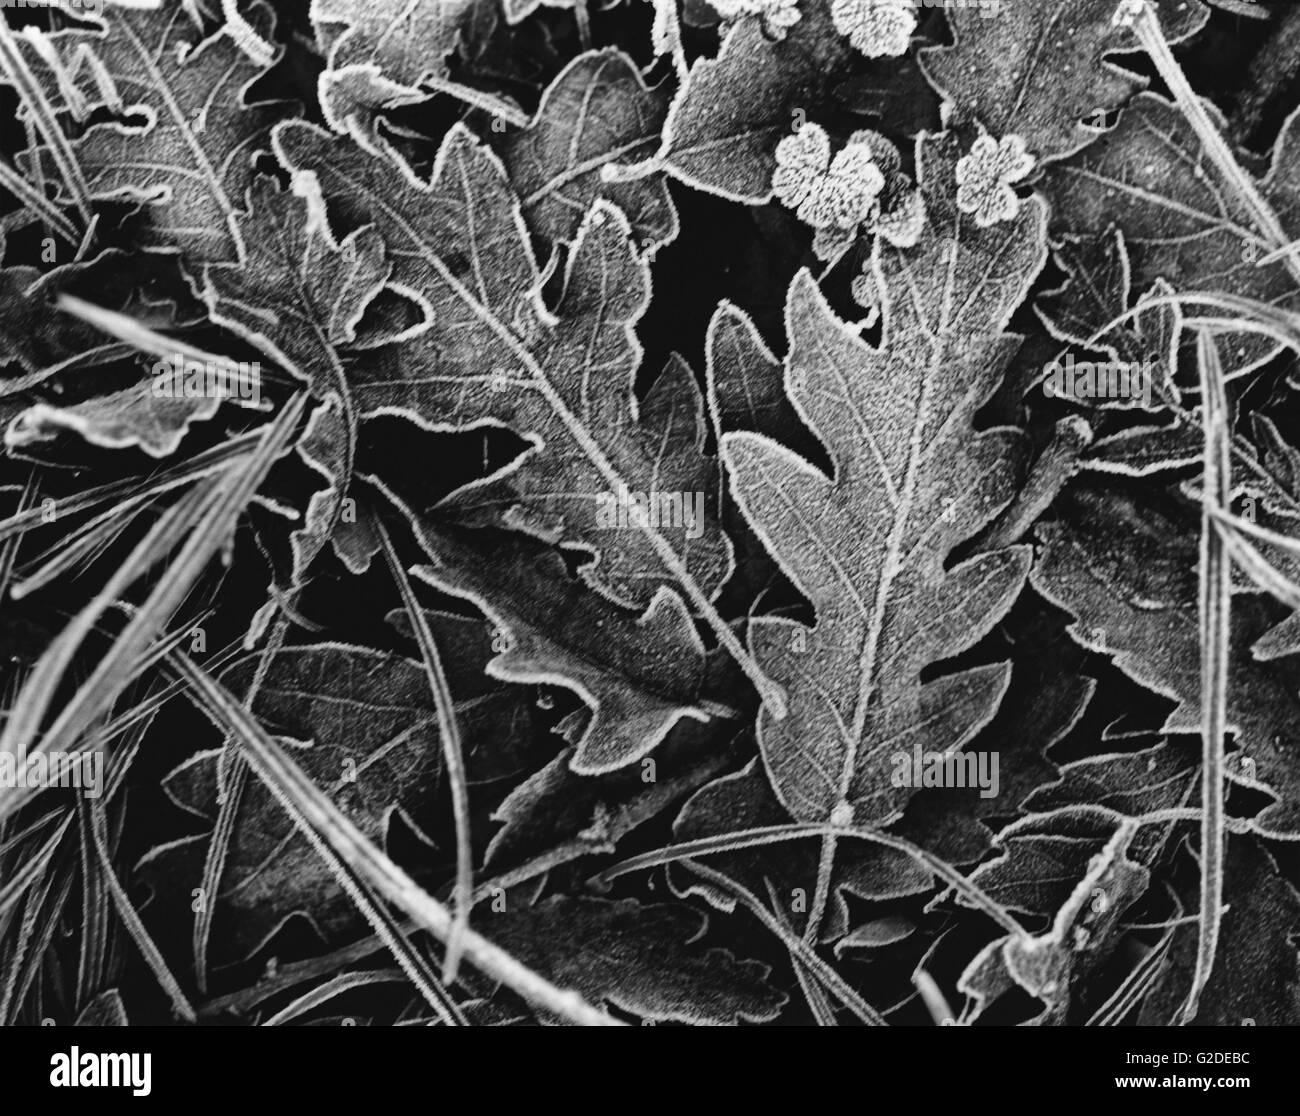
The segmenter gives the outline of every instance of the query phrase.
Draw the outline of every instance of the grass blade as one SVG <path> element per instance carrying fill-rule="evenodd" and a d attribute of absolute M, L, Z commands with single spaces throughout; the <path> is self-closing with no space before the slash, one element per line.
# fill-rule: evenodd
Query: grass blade
<path fill-rule="evenodd" d="M 917 860 L 1007 931 L 1018 938 L 1027 938 L 1025 930 L 1009 912 L 948 863 L 905 839 L 871 829 L 823 824 L 792 823 L 783 825 L 743 830 L 681 843 L 631 857 L 593 876 L 590 882 L 596 887 L 603 888 L 617 878 L 631 872 L 687 859 L 798 839 L 833 836 L 858 838 L 901 851 Z"/>
<path fill-rule="evenodd" d="M 1238 163 L 1229 145 L 1212 121 L 1200 97 L 1195 93 L 1174 56 L 1162 31 L 1153 4 L 1143 3 L 1133 24 L 1133 30 L 1171 92 L 1178 106 L 1198 136 L 1207 155 L 1220 173 L 1227 188 L 1238 197 L 1254 220 L 1256 227 L 1267 240 L 1267 247 L 1284 253 L 1282 259 L 1294 279 L 1300 284 L 1300 247 L 1291 242 L 1272 208 L 1260 193 L 1253 180 Z"/>
<path fill-rule="evenodd" d="M 439 731 L 452 799 L 457 848 L 457 871 L 453 908 L 455 916 L 444 962 L 443 979 L 450 984 L 455 981 L 463 942 L 473 904 L 473 854 L 470 827 L 468 784 L 461 736 L 454 708 L 454 703 L 432 632 L 383 522 L 376 515 L 375 524 L 390 571 L 402 597 L 427 674 L 438 720 Z"/>
<path fill-rule="evenodd" d="M 445 943 L 451 934 L 453 918 L 446 908 L 429 895 L 351 822 L 230 694 L 192 661 L 178 653 L 173 659 L 209 712 L 225 729 L 235 734 L 246 750 L 251 765 L 307 837 L 313 838 L 352 868 L 390 903 L 409 914 L 417 924 Z M 561 990 L 470 929 L 465 935 L 464 956 L 484 973 L 507 986 L 533 1004 L 580 1025 L 617 1026 L 622 1024 L 588 1004 L 579 993 Z"/>
<path fill-rule="evenodd" d="M 106 823 L 102 807 L 97 803 L 92 803 L 90 808 L 91 818 L 90 831 L 103 879 L 117 909 L 119 917 L 151 970 L 170 999 L 177 1014 L 188 1022 L 193 1023 L 197 1021 L 196 1013 L 148 932 L 117 877 L 107 846 L 105 831 Z"/>
<path fill-rule="evenodd" d="M 733 895 L 757 918 L 759 922 L 779 939 L 793 955 L 817 977 L 830 992 L 834 995 L 864 1023 L 871 1026 L 888 1026 L 887 1022 L 840 977 L 816 952 L 811 945 L 795 934 L 764 907 L 758 898 L 737 882 L 724 874 L 692 860 L 685 860 L 685 866 L 719 888 Z"/>
<path fill-rule="evenodd" d="M 282 1026 L 304 1015 L 339 995 L 360 987 L 364 987 L 380 983 L 402 981 L 406 978 L 397 970 L 349 973 L 341 974 L 303 994 L 281 1010 L 262 1022 L 262 1027 Z"/>
<path fill-rule="evenodd" d="M 50 154 L 63 177 L 68 192 L 83 221 L 88 224 L 92 218 L 89 188 L 69 142 L 60 127 L 53 109 L 22 55 L 6 17 L 0 12 L 0 70 L 17 90 L 33 121 L 48 146 Z"/>
<path fill-rule="evenodd" d="M 1196 1014 L 1199 998 L 1213 968 L 1219 940 L 1226 835 L 1224 821 L 1224 739 L 1226 730 L 1231 591 L 1230 565 L 1222 536 L 1210 509 L 1227 507 L 1232 490 L 1228 446 L 1228 416 L 1220 363 L 1212 335 L 1203 330 L 1198 333 L 1198 361 L 1203 402 L 1204 434 L 1199 618 L 1201 637 L 1201 727 L 1203 747 L 1202 774 L 1201 888 L 1197 954 L 1191 989 L 1182 1012 L 1183 1024 L 1190 1023 Z"/>

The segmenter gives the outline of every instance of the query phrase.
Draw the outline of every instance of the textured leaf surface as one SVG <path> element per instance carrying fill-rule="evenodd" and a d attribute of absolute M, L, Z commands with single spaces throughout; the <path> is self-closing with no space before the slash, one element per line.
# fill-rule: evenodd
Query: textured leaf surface
<path fill-rule="evenodd" d="M 920 53 L 922 67 L 938 89 L 996 136 L 1018 134 L 1041 163 L 1068 156 L 1097 138 L 1101 129 L 1088 118 L 1103 119 L 1145 87 L 1144 79 L 1106 59 L 1107 55 L 1141 49 L 1131 29 L 1115 18 L 1118 5 L 1108 0 L 1076 0 L 1067 4 L 1024 3 L 1006 4 L 991 19 L 984 9 L 951 7 L 947 12 L 956 45 L 927 48 Z M 1199 0 L 1156 0 L 1154 6 L 1162 28 L 1170 43 L 1187 39 L 1204 25 L 1210 12 Z"/>
<path fill-rule="evenodd" d="M 767 347 L 747 315 L 737 307 L 724 303 L 716 311 L 710 323 L 707 344 L 710 405 L 720 430 L 747 430 L 779 440 L 787 440 L 800 424 L 799 416 L 784 389 L 781 363 Z"/>
<path fill-rule="evenodd" d="M 1122 233 L 1115 227 L 1099 238 L 1064 243 L 1057 251 L 1057 261 L 1071 276 L 1062 289 L 1042 297 L 1036 305 L 1053 336 L 1083 349 L 1104 351 L 1110 359 L 1144 366 L 1150 370 L 1150 399 L 1080 400 L 1085 405 L 1123 407 L 1141 405 L 1155 410 L 1180 400 L 1173 373 L 1178 363 L 1178 344 L 1183 318 L 1179 306 L 1161 305 L 1131 317 L 1124 317 L 1135 303 L 1129 256 Z M 1159 281 L 1143 297 L 1163 298 L 1175 293 L 1167 283 Z M 1120 317 L 1125 319 L 1121 326 L 1106 328 Z"/>
<path fill-rule="evenodd" d="M 427 75 L 446 73 L 446 57 L 454 49 L 460 30 L 476 0 L 374 0 L 360 4 L 352 0 L 313 0 L 311 17 L 323 39 L 331 44 L 330 60 L 334 67 L 375 64 L 392 80 L 403 85 L 416 86 Z"/>
<path fill-rule="evenodd" d="M 1078 879 L 1085 875 L 1089 859 L 1098 854 L 1115 830 L 1113 819 L 1091 808 L 1101 807 L 1129 817 L 1139 817 L 1148 812 L 1197 804 L 1199 771 L 1197 750 L 1186 742 L 1166 742 L 1136 752 L 1096 756 L 1065 765 L 1056 784 L 1039 790 L 1025 804 L 1026 815 L 1002 830 L 998 837 L 1001 856 L 980 866 L 973 877 L 985 891 L 1011 910 L 1048 917 L 1065 902 Z M 1129 846 L 1134 860 L 1146 861 L 1166 836 L 1158 826 L 1140 830 Z"/>
<path fill-rule="evenodd" d="M 37 403 L 16 417 L 5 433 L 5 444 L 14 447 L 25 447 L 52 439 L 66 431 L 76 433 L 92 445 L 113 449 L 138 447 L 155 458 L 174 454 L 192 422 L 212 419 L 224 401 L 218 397 L 178 398 L 160 397 L 154 394 L 152 376 L 143 371 L 141 382 L 126 389 L 70 406 Z"/>
<path fill-rule="evenodd" d="M 1108 960 L 1123 932 L 1123 915 L 1146 890 L 1150 874 L 1129 856 L 1134 829 L 1115 827 L 1114 823 L 1089 817 L 1084 810 L 1070 820 L 1084 828 L 1093 827 L 1098 831 L 1093 856 L 1065 871 L 1066 895 L 1054 912 L 1050 925 L 1037 935 L 1010 935 L 989 944 L 969 965 L 959 981 L 959 987 L 975 999 L 975 1016 L 1015 984 L 1047 1005 L 1034 1022 L 1057 1024 L 1068 1022 L 1076 982 Z"/>
<path fill-rule="evenodd" d="M 1224 901 L 1228 908 L 1223 918 L 1220 961 L 1201 996 L 1193 1025 L 1226 1027 L 1255 1026 L 1295 1026 L 1300 1024 L 1300 954 L 1296 943 L 1300 928 L 1300 893 L 1278 873 L 1276 859 L 1255 839 L 1232 837 L 1228 843 Z M 1183 927 L 1177 930 L 1166 969 L 1144 1006 L 1140 1022 L 1143 1026 L 1172 1025 L 1185 1000 L 1195 957 L 1195 928 Z"/>
<path fill-rule="evenodd" d="M 647 159 L 657 151 L 668 103 L 666 91 L 648 88 L 632 61 L 620 51 L 607 50 L 579 55 L 548 87 L 530 127 L 504 140 L 499 151 L 532 231 L 549 241 L 570 241 L 577 233 L 584 217 L 596 198 L 606 198 L 624 212 L 641 246 L 653 250 L 676 237 L 678 225 L 677 215 L 661 173 L 627 183 L 607 182 L 602 179 L 603 168 Z"/>
<path fill-rule="evenodd" d="M 642 905 L 630 900 L 618 902 L 572 897 L 554 897 L 534 907 L 495 916 L 484 926 L 500 944 L 558 983 L 578 989 L 594 1000 L 604 1000 L 642 1017 L 704 1025 L 728 1025 L 741 1021 L 756 1022 L 775 1018 L 786 997 L 767 983 L 768 967 L 756 962 L 739 960 L 723 949 L 704 949 L 691 945 L 706 931 L 707 918 L 690 907 L 673 904 Z"/>
<path fill-rule="evenodd" d="M 297 763 L 371 839 L 382 840 L 394 811 L 417 827 L 427 824 L 441 783 L 442 757 L 432 699 L 424 670 L 417 662 L 356 647 L 328 644 L 287 649 L 274 656 L 253 708 L 269 730 L 285 737 Z M 323 861 L 259 781 L 249 785 L 240 802 L 218 905 L 218 934 L 242 955 L 256 948 L 294 914 L 306 914 L 328 940 L 355 926 L 358 915 Z M 517 770 L 519 740 L 527 725 L 527 714 L 518 695 L 484 678 L 480 670 L 489 641 L 480 623 L 447 616 L 437 623 L 472 778 L 494 778 Z M 216 818 L 219 750 L 199 753 L 170 775 L 165 785 L 174 802 L 202 818 Z M 142 865 L 156 885 L 187 895 L 200 883 L 207 834 L 153 851 Z M 234 668 L 226 678 L 236 693 L 253 678 L 253 662 Z"/>
<path fill-rule="evenodd" d="M 759 19 L 740 19 L 727 33 L 717 57 L 697 61 L 673 103 L 665 128 L 665 141 L 659 156 L 671 173 L 688 184 L 737 201 L 756 203 L 769 199 L 777 142 L 803 119 L 815 118 L 819 104 L 827 99 L 836 76 L 850 57 L 851 49 L 830 20 L 828 0 L 805 0 L 800 9 L 803 17 L 780 42 L 766 37 Z"/>
<path fill-rule="evenodd" d="M 1196 583 L 1197 543 L 1192 519 L 1118 496 L 1080 490 L 1067 518 L 1040 528 L 1045 548 L 1033 575 L 1034 587 L 1078 618 L 1070 633 L 1086 647 L 1114 657 L 1116 666 L 1136 681 L 1176 703 L 1162 726 L 1169 731 L 1199 732 L 1201 682 Z M 1295 752 L 1300 745 L 1300 676 L 1293 656 L 1266 662 L 1256 661 L 1250 648 L 1271 625 L 1267 601 L 1238 594 L 1233 601 L 1227 729 L 1234 733 L 1241 756 L 1228 766 L 1231 779 L 1269 791 L 1279 799 L 1258 815 L 1257 824 L 1267 833 L 1300 833 L 1300 786 Z"/>
<path fill-rule="evenodd" d="M 424 100 L 428 95 L 419 89 L 424 80 L 448 76 L 448 60 L 483 0 L 376 0 L 360 4 L 354 0 L 313 0 L 310 15 L 329 65 L 319 80 L 319 93 L 326 118 L 338 130 L 373 127 L 373 115 L 383 109 Z"/>
<path fill-rule="evenodd" d="M 444 591 L 471 601 L 493 621 L 507 646 L 486 668 L 493 676 L 512 682 L 557 684 L 577 693 L 592 714 L 571 761 L 575 772 L 595 775 L 620 768 L 647 754 L 682 718 L 706 719 L 699 703 L 705 654 L 679 596 L 664 589 L 640 617 L 612 604 L 567 574 L 561 558 L 529 537 L 493 529 L 472 530 L 422 520 L 417 526 L 418 538 L 437 565 L 417 567 L 418 576 Z"/>
<path fill-rule="evenodd" d="M 830 477 L 767 437 L 729 433 L 723 443 L 736 497 L 757 533 L 816 610 L 816 627 L 781 619 L 759 619 L 750 629 L 759 662 L 792 695 L 791 716 L 779 723 L 761 714 L 760 743 L 779 798 L 797 819 L 825 820 L 845 801 L 861 823 L 875 823 L 896 816 L 911 792 L 891 784 L 894 752 L 958 750 L 994 714 L 1008 678 L 1003 665 L 974 667 L 921 684 L 921 669 L 973 645 L 1002 615 L 1018 594 L 1029 566 L 1023 547 L 980 555 L 945 571 L 948 552 L 990 520 L 1011 495 L 1018 441 L 1008 429 L 975 433 L 972 416 L 994 390 L 1018 340 L 1001 332 L 1043 261 L 1043 212 L 1032 202 L 1015 222 L 980 230 L 945 201 L 956 155 L 953 139 L 940 136 L 920 145 L 931 224 L 914 250 L 878 245 L 875 267 L 885 297 L 885 336 L 875 349 L 835 318 L 806 272 L 792 283 L 787 309 L 786 391 L 833 461 Z"/>
<path fill-rule="evenodd" d="M 1152 93 L 1137 97 L 1114 130 L 1085 152 L 1048 170 L 1042 186 L 1053 207 L 1053 228 L 1070 237 L 1100 237 L 1112 223 L 1121 229 L 1131 260 L 1133 286 L 1142 292 L 1163 278 L 1177 291 L 1223 291 L 1296 309 L 1299 296 L 1283 261 L 1256 266 L 1273 248 L 1256 229 L 1236 191 L 1226 187 L 1185 118 L 1172 104 Z M 1257 186 L 1291 240 L 1300 235 L 1300 114 L 1295 112 L 1282 127 L 1268 172 Z M 1240 372 L 1276 348 L 1261 338 L 1243 338 L 1236 353 L 1225 349 L 1224 362 Z M 1212 119 L 1220 118 L 1215 108 L 1208 107 Z"/>
<path fill-rule="evenodd" d="M 717 463 L 702 452 L 705 432 L 699 391 L 682 362 L 673 361 L 642 402 L 631 393 L 642 350 L 633 331 L 650 297 L 649 267 L 633 246 L 622 212 L 601 200 L 587 213 L 568 259 L 562 293 L 553 311 L 540 299 L 541 274 L 500 162 L 459 127 L 447 134 L 429 183 L 420 181 L 401 162 L 376 159 L 346 140 L 333 141 L 309 125 L 290 125 L 277 132 L 277 145 L 289 165 L 315 173 L 326 193 L 360 220 L 372 220 L 387 244 L 395 282 L 426 300 L 430 319 L 421 335 L 387 350 L 357 370 L 353 390 L 362 414 L 399 413 L 435 430 L 452 431 L 479 425 L 503 425 L 532 440 L 537 449 L 509 467 L 509 480 L 519 494 L 515 520 L 550 541 L 582 545 L 599 555 L 587 576 L 617 600 L 646 607 L 669 579 L 645 533 L 601 518 L 623 492 L 675 496 L 703 514 L 660 521 L 659 531 L 706 594 L 715 592 L 730 570 L 730 547 L 716 520 Z"/>
<path fill-rule="evenodd" d="M 327 224 L 323 201 L 311 176 L 300 176 L 292 191 L 277 192 L 266 178 L 257 180 L 239 222 L 248 247 L 248 258 L 241 267 L 209 267 L 205 273 L 205 297 L 213 320 L 234 330 L 289 370 L 307 379 L 320 402 L 297 448 L 302 458 L 326 478 L 328 486 L 311 497 L 304 526 L 293 533 L 294 583 L 299 583 L 311 561 L 332 535 L 351 479 L 357 420 L 340 353 L 354 339 L 359 319 L 388 278 L 390 268 L 384 258 L 382 242 L 373 230 L 355 230 L 339 244 Z"/>
<path fill-rule="evenodd" d="M 613 845 L 633 830 L 663 813 L 718 775 L 737 757 L 738 742 L 723 743 L 732 726 L 687 721 L 672 732 L 655 754 L 653 770 L 639 764 L 599 777 L 581 777 L 571 770 L 572 749 L 567 749 L 512 791 L 493 814 L 493 819 L 504 823 L 490 844 L 486 860 L 489 867 L 502 867 L 526 861 L 537 848 L 570 850 L 575 857 Z"/>
<path fill-rule="evenodd" d="M 204 38 L 178 1 L 153 10 L 116 9 L 101 35 L 78 30 L 57 33 L 51 37 L 66 70 L 98 92 L 107 82 L 113 95 L 107 102 L 122 119 L 93 125 L 73 146 L 94 199 L 126 199 L 144 204 L 150 220 L 140 245 L 162 251 L 181 251 L 189 263 L 242 260 L 246 246 L 237 216 L 253 177 L 253 156 L 266 145 L 271 124 L 285 115 L 284 106 L 246 102 L 247 90 L 264 71 L 222 33 Z M 252 11 L 251 21 L 264 33 L 272 27 L 270 9 L 260 3 Z"/>

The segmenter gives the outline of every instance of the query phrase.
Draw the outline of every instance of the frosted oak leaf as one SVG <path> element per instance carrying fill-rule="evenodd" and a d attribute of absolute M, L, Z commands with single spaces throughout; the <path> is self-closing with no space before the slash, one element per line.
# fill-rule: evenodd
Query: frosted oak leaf
<path fill-rule="evenodd" d="M 868 57 L 897 56 L 906 52 L 917 23 L 914 0 L 833 0 L 831 12 L 835 26 L 840 33 L 846 36 L 855 48 Z"/>
<path fill-rule="evenodd" d="M 796 0 L 710 0 L 710 4 L 726 22 L 732 22 L 744 16 L 757 16 L 761 18 L 764 30 L 773 38 L 779 40 L 783 38 L 788 30 L 802 18 Z"/>
<path fill-rule="evenodd" d="M 974 216 L 976 225 L 983 228 L 1015 217 L 1019 210 L 1019 200 L 1010 184 L 1025 178 L 1033 168 L 1035 159 L 1026 152 L 1024 140 L 1016 135 L 1005 136 L 1000 142 L 985 134 L 975 141 L 969 154 L 958 160 L 956 171 L 958 209 Z"/>
<path fill-rule="evenodd" d="M 820 126 L 806 122 L 795 134 L 782 140 L 776 147 L 777 168 L 773 175 L 772 185 L 775 196 L 787 206 L 796 210 L 799 218 L 816 229 L 852 229 L 871 214 L 885 183 L 884 175 L 874 161 L 870 147 L 863 143 L 850 142 L 831 160 L 829 137 Z"/>

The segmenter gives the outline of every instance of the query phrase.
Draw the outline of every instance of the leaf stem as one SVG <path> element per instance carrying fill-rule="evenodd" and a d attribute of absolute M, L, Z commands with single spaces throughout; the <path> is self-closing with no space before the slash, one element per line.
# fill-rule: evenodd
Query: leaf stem
<path fill-rule="evenodd" d="M 603 870 L 591 879 L 591 884 L 599 888 L 628 873 L 682 860 L 793 840 L 830 836 L 861 839 L 906 853 L 948 884 L 1010 934 L 1018 938 L 1026 938 L 1028 934 L 1009 912 L 946 861 L 905 839 L 870 828 L 817 823 L 792 823 L 776 826 L 747 829 L 681 843 L 637 855 Z"/>
<path fill-rule="evenodd" d="M 724 874 L 692 860 L 687 860 L 685 866 L 719 888 L 732 894 L 770 931 L 786 945 L 787 949 L 865 1024 L 873 1026 L 889 1026 L 882 1016 L 855 992 L 846 983 L 815 951 L 810 945 L 793 933 L 780 921 L 745 887 Z"/>
<path fill-rule="evenodd" d="M 531 122 L 530 117 L 521 108 L 504 98 L 482 91 L 447 78 L 442 78 L 435 75 L 426 75 L 422 83 L 440 93 L 446 94 L 519 128 L 527 128 Z"/>

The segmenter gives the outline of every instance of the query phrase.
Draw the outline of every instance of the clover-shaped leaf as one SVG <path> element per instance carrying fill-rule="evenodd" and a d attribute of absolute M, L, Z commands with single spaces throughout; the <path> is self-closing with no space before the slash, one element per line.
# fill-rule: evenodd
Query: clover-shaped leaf
<path fill-rule="evenodd" d="M 907 51 L 911 36 L 917 25 L 917 18 L 912 0 L 834 0 L 831 9 L 835 25 L 842 35 L 846 35 L 853 46 L 868 57 L 897 56 Z"/>
<path fill-rule="evenodd" d="M 1019 136 L 1011 135 L 998 141 L 985 134 L 975 141 L 969 154 L 958 160 L 956 171 L 958 208 L 963 212 L 974 215 L 977 226 L 984 227 L 1015 217 L 1019 210 L 1019 201 L 1011 185 L 1025 178 L 1034 167 L 1034 159 L 1026 151 L 1024 142 Z"/>
<path fill-rule="evenodd" d="M 711 5 L 725 21 L 730 22 L 746 16 L 758 16 L 761 20 L 764 31 L 773 39 L 780 40 L 790 28 L 802 18 L 798 5 L 798 0 L 710 0 Z"/>
<path fill-rule="evenodd" d="M 868 216 L 885 184 L 884 174 L 874 160 L 871 148 L 862 142 L 851 142 L 831 159 L 829 137 L 819 125 L 806 122 L 797 132 L 776 145 L 777 169 L 773 177 L 773 193 L 786 205 L 797 210 L 799 218 L 817 229 L 851 229 Z"/>

